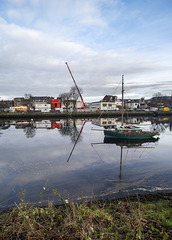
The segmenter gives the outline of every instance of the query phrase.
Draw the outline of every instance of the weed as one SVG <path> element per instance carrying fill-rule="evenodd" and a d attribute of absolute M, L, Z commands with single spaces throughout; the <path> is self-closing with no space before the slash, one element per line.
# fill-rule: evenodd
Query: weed
<path fill-rule="evenodd" d="M 20 204 L 7 212 L 7 211 L 0 214 L 0 239 L 12 239 L 10 240 L 19 239 L 32 240 L 36 239 L 51 240 L 55 239 L 64 240 L 84 240 L 101 239 L 105 240 L 116 239 L 172 239 L 172 234 L 171 230 L 172 222 L 172 214 L 170 200 L 166 199 L 161 199 L 161 201 L 142 202 L 138 197 L 134 200 L 99 201 L 90 203 L 82 201 L 80 204 L 71 202 L 66 202 L 56 189 L 53 189 L 54 194 L 61 199 L 63 205 L 55 206 L 50 201 L 46 207 L 36 207 L 25 201 L 24 193 L 22 193 Z"/>

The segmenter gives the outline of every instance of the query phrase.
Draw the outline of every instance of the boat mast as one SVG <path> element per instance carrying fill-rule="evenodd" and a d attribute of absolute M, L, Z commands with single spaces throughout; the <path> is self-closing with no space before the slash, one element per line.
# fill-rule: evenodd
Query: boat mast
<path fill-rule="evenodd" d="M 124 75 L 122 75 L 122 127 L 124 123 Z"/>

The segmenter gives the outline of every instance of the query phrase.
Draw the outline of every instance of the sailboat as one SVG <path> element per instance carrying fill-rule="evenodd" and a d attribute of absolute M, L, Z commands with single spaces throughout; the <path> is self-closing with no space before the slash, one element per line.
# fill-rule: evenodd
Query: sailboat
<path fill-rule="evenodd" d="M 159 132 L 155 130 L 151 131 L 146 131 L 144 130 L 140 127 L 135 126 L 131 125 L 124 126 L 124 75 L 122 75 L 122 124 L 119 128 L 113 129 L 109 129 L 104 130 L 104 136 L 109 138 L 126 139 L 149 139 L 155 137 L 153 136 L 159 135 Z"/>

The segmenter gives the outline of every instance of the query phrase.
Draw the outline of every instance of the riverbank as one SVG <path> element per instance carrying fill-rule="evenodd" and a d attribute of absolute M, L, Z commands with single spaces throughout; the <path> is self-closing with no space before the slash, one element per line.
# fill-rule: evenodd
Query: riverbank
<path fill-rule="evenodd" d="M 26 239 L 45 239 L 43 240 L 58 239 L 68 240 L 103 239 L 105 240 L 112 239 L 172 239 L 172 193 L 149 195 L 130 197 L 123 199 L 89 202 L 83 202 L 79 204 L 69 203 L 59 196 L 58 192 L 54 189 L 54 194 L 61 199 L 64 204 L 59 206 L 55 206 L 50 202 L 48 206 L 44 207 L 34 207 L 24 201 L 24 196 L 21 200 L 21 203 L 14 208 L 0 214 L 0 239 Z"/>
<path fill-rule="evenodd" d="M 110 117 L 121 117 L 122 114 L 121 111 L 109 111 L 107 112 L 70 112 L 72 113 L 66 112 L 62 113 L 52 112 L 47 113 L 35 112 L 25 112 L 21 113 L 17 112 L 11 113 L 0 113 L 0 119 L 8 120 L 23 119 L 56 119 L 75 118 L 87 118 Z M 143 117 L 156 116 L 172 116 L 172 111 L 165 111 L 167 112 L 159 111 L 150 112 L 144 111 L 128 111 L 130 112 L 125 111 L 124 114 L 124 116 L 139 116 Z"/>

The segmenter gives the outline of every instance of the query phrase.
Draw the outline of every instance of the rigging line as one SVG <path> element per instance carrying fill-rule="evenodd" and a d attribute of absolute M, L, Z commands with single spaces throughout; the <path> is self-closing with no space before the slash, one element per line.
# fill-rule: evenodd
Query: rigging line
<path fill-rule="evenodd" d="M 143 154 L 146 150 L 148 148 L 149 142 L 145 148 L 144 148 L 142 152 L 138 158 L 139 160 L 141 158 Z"/>
<path fill-rule="evenodd" d="M 100 115 L 98 117 L 95 122 L 96 124 L 97 122 L 100 118 L 104 112 L 106 110 L 102 110 L 104 111 L 101 111 Z M 120 80 L 117 87 L 115 89 L 114 94 L 115 96 L 115 94 L 117 91 L 117 90 L 119 87 L 121 83 L 121 80 Z M 92 126 L 92 128 L 93 128 L 93 127 Z"/>
<path fill-rule="evenodd" d="M 117 87 L 115 88 L 114 95 L 117 91 L 117 90 L 121 84 L 121 78 L 120 80 Z"/>
<path fill-rule="evenodd" d="M 98 151 L 95 150 L 97 149 L 95 149 L 93 144 L 90 145 L 92 146 L 94 150 L 97 154 L 101 161 L 104 162 L 100 155 L 99 155 Z"/>
<path fill-rule="evenodd" d="M 98 117 L 95 122 L 96 125 L 97 122 L 100 118 L 104 111 L 105 110 L 101 111 L 100 115 Z M 92 126 L 92 128 L 93 128 L 93 127 Z"/>
<path fill-rule="evenodd" d="M 154 147 L 152 147 L 149 152 L 150 155 L 151 150 L 152 152 L 154 148 Z M 148 145 L 145 149 L 145 151 L 147 147 L 148 149 Z M 146 157 L 148 154 L 148 153 L 145 155 Z M 149 143 L 148 144 L 149 146 Z M 156 144 L 155 143 L 155 145 L 156 145 Z M 143 155 L 143 154 L 142 153 L 142 155 Z M 140 157 L 139 156 L 139 158 L 140 158 Z"/>
<path fill-rule="evenodd" d="M 131 148 L 127 148 L 126 156 L 125 161 L 129 160 L 127 161 L 129 161 L 133 159 L 134 159 L 134 155 L 136 155 L 137 150 L 137 146 L 131 153 L 130 151 L 130 156 L 129 154 L 129 149 Z M 129 156 L 131 157 L 129 158 L 128 158 L 128 154 Z"/>
<path fill-rule="evenodd" d="M 138 158 L 139 159 L 140 159 L 145 151 L 146 148 L 145 148 Z"/>

